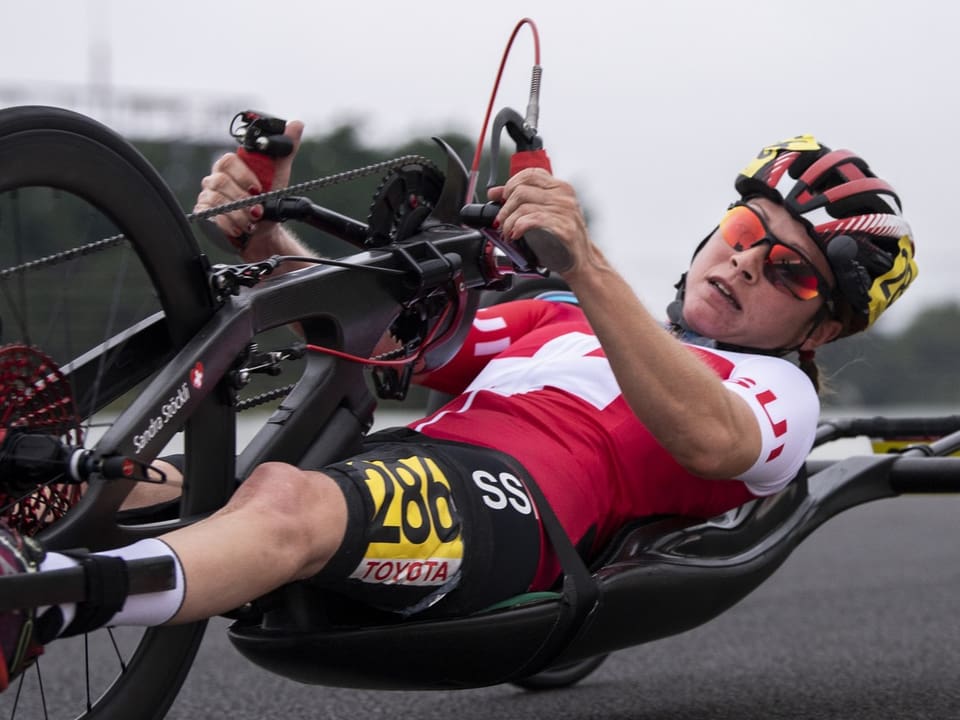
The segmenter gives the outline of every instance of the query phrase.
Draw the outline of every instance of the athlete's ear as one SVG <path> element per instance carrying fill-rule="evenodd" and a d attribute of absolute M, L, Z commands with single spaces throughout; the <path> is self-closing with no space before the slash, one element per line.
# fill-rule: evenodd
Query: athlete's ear
<path fill-rule="evenodd" d="M 821 322 L 817 326 L 799 349 L 804 350 L 813 350 L 837 338 L 843 327 L 840 321 L 833 319 L 828 319 Z"/>

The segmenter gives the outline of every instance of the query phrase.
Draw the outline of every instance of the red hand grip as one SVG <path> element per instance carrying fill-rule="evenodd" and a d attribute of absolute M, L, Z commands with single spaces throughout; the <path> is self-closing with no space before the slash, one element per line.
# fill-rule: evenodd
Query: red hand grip
<path fill-rule="evenodd" d="M 552 173 L 552 169 L 550 161 L 545 150 L 536 150 L 520 151 L 513 154 L 510 161 L 510 171 L 509 173 L 511 177 L 520 171 L 527 168 L 541 168 Z"/>
<path fill-rule="evenodd" d="M 257 177 L 261 185 L 261 192 L 266 192 L 271 190 L 275 174 L 275 159 L 267 155 L 254 152 L 252 152 L 242 147 L 237 150 L 238 156 L 250 167 Z"/>

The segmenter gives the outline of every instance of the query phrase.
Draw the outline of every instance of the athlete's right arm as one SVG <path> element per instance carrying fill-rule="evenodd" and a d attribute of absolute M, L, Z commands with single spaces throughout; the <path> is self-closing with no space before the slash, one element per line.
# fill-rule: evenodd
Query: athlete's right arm
<path fill-rule="evenodd" d="M 244 261 L 254 262 L 276 255 L 289 255 L 312 256 L 316 254 L 303 245 L 292 232 L 280 224 L 262 220 L 263 205 L 255 205 L 213 217 L 214 221 L 238 249 Z M 227 203 L 247 198 L 265 191 L 259 178 L 237 153 L 226 153 L 215 162 L 209 175 L 203 178 L 194 211 L 198 212 Z M 299 148 L 304 126 L 301 121 L 287 121 L 285 133 L 293 142 L 293 153 L 275 161 L 275 172 L 271 189 L 278 189 L 288 186 L 293 162 Z M 283 270 L 296 269 L 288 264 Z"/>

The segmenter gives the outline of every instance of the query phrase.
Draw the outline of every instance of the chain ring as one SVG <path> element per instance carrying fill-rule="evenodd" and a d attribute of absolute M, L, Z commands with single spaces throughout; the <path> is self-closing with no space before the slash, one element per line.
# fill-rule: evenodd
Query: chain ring
<path fill-rule="evenodd" d="M 416 233 L 435 207 L 441 195 L 445 178 L 437 166 L 427 159 L 423 158 L 396 168 L 386 175 L 372 197 L 368 219 L 369 235 L 367 242 L 368 247 L 380 247 L 406 239 Z"/>
<path fill-rule="evenodd" d="M 82 446 L 83 434 L 69 382 L 52 359 L 36 348 L 20 344 L 12 344 L 0 348 L 0 445 L 12 431 L 29 430 L 57 436 L 69 445 Z M 0 477 L 0 520 L 23 535 L 32 536 L 62 518 L 80 498 L 83 487 L 74 483 L 52 483 L 43 485 L 23 496 L 15 497 L 7 493 Z"/>

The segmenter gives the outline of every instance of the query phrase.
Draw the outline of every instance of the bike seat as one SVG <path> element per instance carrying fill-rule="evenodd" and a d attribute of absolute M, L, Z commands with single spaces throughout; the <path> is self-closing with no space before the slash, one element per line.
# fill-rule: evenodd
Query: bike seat
<path fill-rule="evenodd" d="M 676 516 L 643 518 L 622 529 L 590 569 L 600 597 L 584 623 L 553 660 L 558 665 L 677 634 L 712 619 L 748 594 L 777 568 L 800 540 L 799 535 L 784 542 L 772 542 L 780 527 L 802 510 L 807 495 L 805 482 L 798 481 L 772 497 L 755 500 L 720 517 L 706 521 Z M 562 615 L 565 598 L 561 593 L 527 593 L 465 618 L 399 619 L 378 614 L 349 621 L 328 614 L 325 627 L 299 623 L 291 612 L 286 623 L 237 622 L 228 631 L 232 642 L 251 661 L 300 682 L 381 689 L 452 689 L 506 683 L 529 674 L 528 661 L 538 653 Z M 307 594 L 307 602 L 322 603 L 320 598 Z"/>

